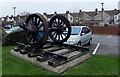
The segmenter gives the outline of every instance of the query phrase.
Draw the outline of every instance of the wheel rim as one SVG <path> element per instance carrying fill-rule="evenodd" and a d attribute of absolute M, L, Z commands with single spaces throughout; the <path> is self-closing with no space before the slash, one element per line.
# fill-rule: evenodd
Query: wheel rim
<path fill-rule="evenodd" d="M 70 37 L 71 31 L 71 27 L 68 20 L 63 16 L 61 15 L 56 15 L 51 18 L 49 27 L 51 28 L 55 28 L 55 30 L 49 32 L 49 34 L 52 40 L 57 43 L 62 43 L 66 41 L 68 41 L 66 40 Z"/>
<path fill-rule="evenodd" d="M 26 23 L 26 28 L 27 26 L 28 31 L 25 31 L 26 35 L 26 37 L 28 44 L 29 44 L 35 48 L 42 47 L 46 41 L 46 39 L 43 39 L 46 37 L 47 38 L 48 31 L 47 33 L 48 25 L 45 23 L 47 23 L 43 17 L 41 16 L 43 15 L 37 14 L 31 14 L 27 19 L 25 23 Z"/>

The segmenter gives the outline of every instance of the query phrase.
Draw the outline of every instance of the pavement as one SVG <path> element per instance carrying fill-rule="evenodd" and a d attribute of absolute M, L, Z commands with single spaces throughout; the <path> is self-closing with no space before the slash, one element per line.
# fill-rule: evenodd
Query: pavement
<path fill-rule="evenodd" d="M 118 41 L 120 38 L 120 36 L 116 35 L 93 35 L 92 38 L 93 38 L 92 41 L 92 45 L 88 45 L 89 49 L 90 49 L 90 53 L 93 54 L 103 55 L 112 56 L 119 56 L 120 58 L 120 54 L 118 53 L 120 49 L 120 47 L 117 47 L 120 45 L 118 43 L 120 42 Z"/>

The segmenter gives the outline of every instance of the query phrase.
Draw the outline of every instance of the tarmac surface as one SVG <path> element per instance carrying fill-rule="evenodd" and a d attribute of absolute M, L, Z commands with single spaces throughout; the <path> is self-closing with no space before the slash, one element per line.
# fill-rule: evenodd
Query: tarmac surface
<path fill-rule="evenodd" d="M 120 49 L 119 45 L 120 43 L 119 42 L 120 36 L 114 35 L 93 35 L 92 38 L 92 45 L 85 45 L 89 47 L 91 55 L 92 54 L 106 55 L 111 56 L 119 56 L 120 57 L 119 51 Z"/>

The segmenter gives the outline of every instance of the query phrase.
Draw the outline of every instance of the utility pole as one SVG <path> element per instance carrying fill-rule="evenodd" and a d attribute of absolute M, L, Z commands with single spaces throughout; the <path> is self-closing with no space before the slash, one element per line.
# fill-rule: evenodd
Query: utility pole
<path fill-rule="evenodd" d="M 16 7 L 14 7 L 16 6 L 12 7 L 14 12 L 14 19 L 13 26 L 15 26 L 15 11 Z"/>
<path fill-rule="evenodd" d="M 103 5 L 105 3 L 101 3 L 102 5 L 102 10 L 101 21 L 103 21 L 103 14 L 104 10 Z"/>
<path fill-rule="evenodd" d="M 101 21 L 100 30 L 102 35 L 103 30 L 102 29 L 103 24 L 104 26 L 104 22 L 103 18 L 104 20 L 103 15 L 104 10 L 103 5 L 105 3 L 100 3 L 102 4 L 101 15 Z"/>

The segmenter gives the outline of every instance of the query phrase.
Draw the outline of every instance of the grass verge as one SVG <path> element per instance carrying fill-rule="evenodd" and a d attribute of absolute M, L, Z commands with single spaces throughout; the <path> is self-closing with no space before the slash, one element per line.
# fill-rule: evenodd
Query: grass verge
<path fill-rule="evenodd" d="M 68 71 L 62 74 L 63 75 L 118 75 L 118 57 L 107 56 L 99 55 L 92 55 L 92 58 L 89 60 L 83 63 Z M 2 47 L 2 73 L 4 75 L 58 75 L 55 73 L 43 70 L 34 66 L 33 65 L 26 62 L 20 59 L 13 56 L 8 52 L 16 46 L 4 46 L 6 47 Z M 119 58 L 120 60 L 120 57 Z"/>

